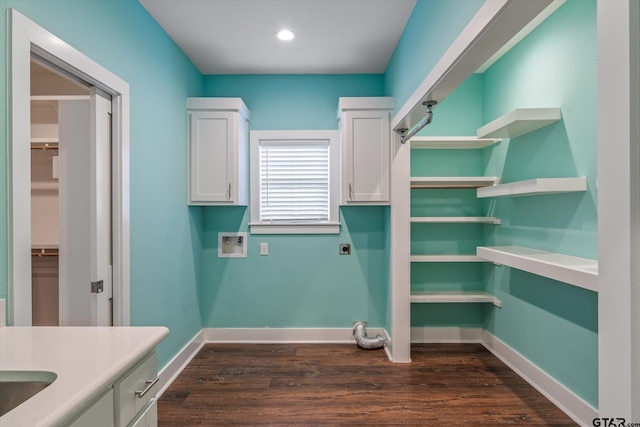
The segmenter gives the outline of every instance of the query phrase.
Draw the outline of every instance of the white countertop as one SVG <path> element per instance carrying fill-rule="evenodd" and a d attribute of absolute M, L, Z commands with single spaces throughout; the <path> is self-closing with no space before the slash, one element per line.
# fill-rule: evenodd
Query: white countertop
<path fill-rule="evenodd" d="M 56 426 L 89 403 L 130 368 L 144 355 L 148 353 L 169 334 L 166 327 L 0 327 L 0 371 L 47 371 L 55 373 L 57 377 L 55 381 L 42 391 L 0 418 L 0 427 L 46 426 Z"/>

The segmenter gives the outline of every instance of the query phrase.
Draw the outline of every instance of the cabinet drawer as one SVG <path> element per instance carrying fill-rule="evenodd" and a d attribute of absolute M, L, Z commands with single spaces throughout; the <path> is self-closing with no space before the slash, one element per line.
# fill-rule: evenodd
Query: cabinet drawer
<path fill-rule="evenodd" d="M 154 397 L 147 406 L 138 417 L 132 421 L 128 427 L 157 427 L 157 401 Z"/>
<path fill-rule="evenodd" d="M 157 393 L 157 354 L 154 352 L 146 358 L 114 384 L 114 409 L 117 427 L 126 427 Z"/>

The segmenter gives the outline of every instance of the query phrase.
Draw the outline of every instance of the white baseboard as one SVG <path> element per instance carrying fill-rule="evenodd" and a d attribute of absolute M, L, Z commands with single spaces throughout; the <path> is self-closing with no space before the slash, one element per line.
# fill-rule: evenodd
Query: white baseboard
<path fill-rule="evenodd" d="M 487 331 L 482 334 L 481 343 L 492 353 L 547 398 L 555 405 L 580 425 L 592 425 L 593 419 L 598 417 L 598 411 L 593 407 L 515 350 Z"/>
<path fill-rule="evenodd" d="M 384 350 L 386 354 L 389 361 L 393 362 L 392 353 L 392 342 L 391 337 L 386 329 L 382 329 L 380 333 L 385 337 L 386 342 L 384 346 Z M 376 336 L 372 332 L 371 336 Z"/>
<path fill-rule="evenodd" d="M 484 328 L 471 328 L 449 327 L 413 327 L 411 331 L 410 339 L 412 343 L 418 344 L 423 343 L 480 343 Z"/>
<path fill-rule="evenodd" d="M 204 328 L 204 340 L 208 343 L 346 343 L 355 345 L 355 341 L 352 328 Z M 382 334 L 388 338 L 385 330 L 381 328 L 367 328 L 368 336 L 374 336 L 378 334 Z"/>
<path fill-rule="evenodd" d="M 200 330 L 165 366 L 159 373 L 159 390 L 157 394 L 157 399 L 161 396 L 171 384 L 190 362 L 200 350 L 205 343 L 203 330 Z"/>

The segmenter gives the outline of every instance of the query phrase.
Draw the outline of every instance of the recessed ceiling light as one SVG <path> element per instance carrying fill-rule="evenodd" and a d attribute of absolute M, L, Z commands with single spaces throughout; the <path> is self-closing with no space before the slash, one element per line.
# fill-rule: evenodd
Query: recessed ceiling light
<path fill-rule="evenodd" d="M 289 30 L 285 29 L 283 29 L 276 34 L 277 38 L 281 40 L 286 41 L 292 40 L 295 36 L 295 34 Z"/>

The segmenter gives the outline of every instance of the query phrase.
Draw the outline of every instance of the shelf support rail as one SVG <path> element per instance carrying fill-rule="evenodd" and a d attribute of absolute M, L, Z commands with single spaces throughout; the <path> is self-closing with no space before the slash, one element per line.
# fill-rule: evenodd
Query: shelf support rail
<path fill-rule="evenodd" d="M 424 118 L 414 126 L 410 129 L 402 128 L 395 131 L 400 134 L 401 138 L 400 140 L 402 144 L 404 144 L 425 127 L 432 122 L 433 114 L 432 107 L 436 105 L 437 101 L 433 100 L 423 101 L 422 105 L 426 106 L 427 112 Z"/>

